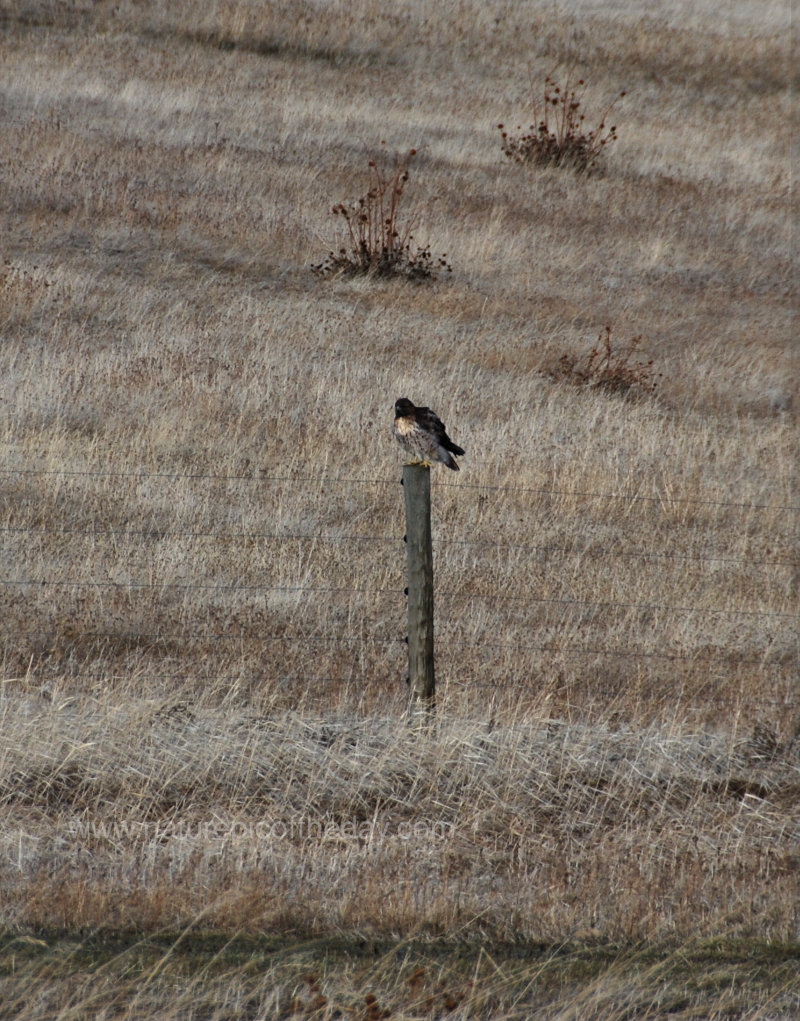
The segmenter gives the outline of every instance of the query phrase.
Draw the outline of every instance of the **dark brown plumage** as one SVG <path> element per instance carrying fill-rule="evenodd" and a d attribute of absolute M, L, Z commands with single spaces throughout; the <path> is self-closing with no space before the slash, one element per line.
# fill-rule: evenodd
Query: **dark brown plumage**
<path fill-rule="evenodd" d="M 396 402 L 393 434 L 400 444 L 414 458 L 410 463 L 420 463 L 428 465 L 434 462 L 439 462 L 456 471 L 461 470 L 453 455 L 462 455 L 466 452 L 448 437 L 444 424 L 432 410 L 426 407 L 417 407 L 407 398 L 401 398 Z"/>

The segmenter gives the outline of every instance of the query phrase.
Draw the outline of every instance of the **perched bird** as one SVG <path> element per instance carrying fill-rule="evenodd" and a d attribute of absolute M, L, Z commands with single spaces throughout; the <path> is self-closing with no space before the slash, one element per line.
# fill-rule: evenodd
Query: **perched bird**
<path fill-rule="evenodd" d="M 417 407 L 407 398 L 400 398 L 395 405 L 395 417 L 393 427 L 393 434 L 400 444 L 414 458 L 408 464 L 421 464 L 429 467 L 432 462 L 441 462 L 451 469 L 457 471 L 461 469 L 452 455 L 462 455 L 466 452 L 447 436 L 444 424 L 432 410 L 426 407 Z"/>

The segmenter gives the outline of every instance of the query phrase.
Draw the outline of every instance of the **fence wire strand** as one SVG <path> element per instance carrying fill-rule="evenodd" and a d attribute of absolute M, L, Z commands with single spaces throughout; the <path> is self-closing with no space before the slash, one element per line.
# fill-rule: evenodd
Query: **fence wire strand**
<path fill-rule="evenodd" d="M 290 543 L 341 545 L 359 544 L 403 548 L 401 535 L 234 530 L 164 529 L 156 526 L 135 528 L 64 528 L 45 526 L 17 526 L 5 523 L 0 530 L 8 539 L 56 536 L 141 543 L 188 542 L 251 543 L 269 547 Z M 405 636 L 373 633 L 366 621 L 348 621 L 348 628 L 304 634 L 246 631 L 239 627 L 230 631 L 166 630 L 149 629 L 128 633 L 86 630 L 79 636 L 82 645 L 225 643 L 251 641 L 313 647 L 362 647 L 403 645 Z M 388 596 L 401 601 L 403 588 L 344 585 L 213 583 L 190 581 L 120 581 L 71 578 L 0 578 L 0 589 L 17 593 L 27 588 L 42 591 L 50 589 L 217 593 L 278 594 L 315 597 L 347 596 L 367 600 Z M 749 559 L 703 549 L 694 552 L 515 543 L 481 537 L 438 536 L 434 541 L 437 548 L 463 549 L 475 553 L 622 559 L 655 563 L 710 564 L 767 570 L 800 569 L 800 559 Z M 724 664 L 730 667 L 750 666 L 765 670 L 792 670 L 796 664 L 765 654 L 738 656 L 735 650 L 721 650 L 719 654 L 676 652 L 663 649 L 564 646 L 554 642 L 471 640 L 447 625 L 440 634 L 446 643 L 458 643 L 459 649 L 500 651 L 507 654 L 530 652 L 557 658 L 582 659 L 606 658 L 689 663 L 701 668 Z M 632 611 L 640 613 L 698 615 L 712 621 L 719 618 L 788 621 L 798 614 L 773 610 L 694 605 L 580 599 L 563 596 L 538 597 L 528 593 L 470 591 L 459 586 L 436 594 L 447 603 L 481 601 L 502 607 L 516 603 L 595 612 Z M 20 468 L 0 466 L 5 476 L 209 483 L 235 483 L 310 486 L 399 486 L 400 479 L 289 475 L 123 471 Z M 667 509 L 676 506 L 716 507 L 750 512 L 799 513 L 794 505 L 675 497 L 669 494 L 615 493 L 489 485 L 436 479 L 436 487 L 481 493 L 550 499 L 643 502 Z M 12 630 L 2 639 L 6 644 L 23 639 L 45 646 L 58 636 L 59 626 Z M 274 682 L 333 683 L 333 678 L 279 676 Z M 764 698 L 763 705 L 786 705 L 786 700 Z M 477 686 L 495 687 L 494 681 L 476 679 Z M 770 544 L 790 537 L 770 535 Z"/>
<path fill-rule="evenodd" d="M 136 479 L 157 479 L 175 481 L 231 481 L 255 483 L 265 482 L 301 485 L 361 485 L 394 486 L 400 483 L 400 479 L 377 479 L 329 476 L 303 476 L 299 475 L 281 476 L 250 472 L 244 474 L 226 473 L 122 472 L 117 471 L 21 468 L 0 466 L 0 471 L 7 474 L 25 476 L 49 476 Z M 564 498 L 656 503 L 663 506 L 677 505 L 713 506 L 749 510 L 765 510 L 797 514 L 799 507 L 791 504 L 766 504 L 705 498 L 676 497 L 670 494 L 612 493 L 507 486 L 477 483 L 437 481 L 436 487 L 477 491 Z"/>
<path fill-rule="evenodd" d="M 0 534 L 56 535 L 96 539 L 106 537 L 119 541 L 141 539 L 159 542 L 189 540 L 207 540 L 231 542 L 249 542 L 280 543 L 288 542 L 335 543 L 369 543 L 395 545 L 400 541 L 398 536 L 359 534 L 333 534 L 261 532 L 233 532 L 166 530 L 154 527 L 137 529 L 94 528 L 90 529 L 36 527 L 32 526 L 0 526 Z M 457 546 L 469 549 L 583 557 L 596 559 L 619 558 L 705 563 L 717 563 L 764 568 L 777 567 L 800 567 L 800 560 L 758 560 L 720 555 L 656 552 L 641 550 L 613 550 L 608 548 L 527 544 L 518 544 L 480 539 L 463 539 L 437 535 L 433 541 L 436 546 Z"/>

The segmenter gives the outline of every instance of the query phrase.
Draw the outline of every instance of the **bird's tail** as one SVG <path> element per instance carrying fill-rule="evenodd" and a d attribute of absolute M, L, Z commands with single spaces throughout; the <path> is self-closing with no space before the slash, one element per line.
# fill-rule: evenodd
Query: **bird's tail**
<path fill-rule="evenodd" d="M 446 448 L 440 446 L 439 451 L 442 462 L 449 468 L 455 471 L 459 471 L 460 467 L 451 454 Z"/>

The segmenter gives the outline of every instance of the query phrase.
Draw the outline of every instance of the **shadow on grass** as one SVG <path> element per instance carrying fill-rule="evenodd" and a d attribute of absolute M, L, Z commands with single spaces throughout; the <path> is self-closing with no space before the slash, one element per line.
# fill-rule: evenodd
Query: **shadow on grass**
<path fill-rule="evenodd" d="M 458 1008 L 460 1018 L 631 1017 L 665 1018 L 679 1011 L 737 1018 L 759 1016 L 767 1006 L 769 1018 L 793 1018 L 800 1007 L 800 943 L 776 944 L 707 939 L 683 945 L 615 945 L 598 939 L 554 944 L 485 942 L 478 939 L 373 939 L 356 934 L 349 936 L 248 935 L 190 931 L 148 934 L 132 931 L 100 931 L 87 935 L 53 932 L 0 936 L 0 981 L 6 991 L 0 1017 L 33 1018 L 45 995 L 50 1012 L 83 1003 L 93 1011 L 134 1006 L 140 1019 L 214 1009 L 214 1017 L 440 1017 Z"/>

